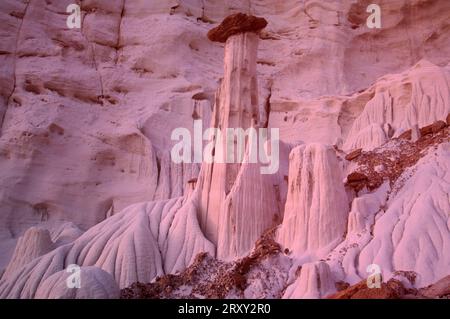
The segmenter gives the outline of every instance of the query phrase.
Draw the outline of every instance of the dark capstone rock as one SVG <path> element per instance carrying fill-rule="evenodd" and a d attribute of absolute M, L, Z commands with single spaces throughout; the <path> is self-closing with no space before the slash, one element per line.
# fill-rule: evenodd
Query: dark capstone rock
<path fill-rule="evenodd" d="M 346 186 L 353 188 L 356 192 L 360 191 L 362 189 L 366 186 L 367 186 L 369 180 L 367 176 L 361 173 L 357 172 L 353 172 L 348 175 L 347 178 Z"/>
<path fill-rule="evenodd" d="M 353 172 L 349 174 L 347 178 L 347 183 L 362 182 L 369 180 L 367 179 L 369 178 L 365 175 L 361 173 L 357 172 Z"/>
<path fill-rule="evenodd" d="M 222 23 L 218 26 L 210 30 L 207 35 L 209 40 L 216 42 L 224 43 L 230 36 L 241 33 L 248 32 L 257 32 L 261 30 L 267 26 L 267 21 L 263 18 L 245 14 L 243 13 L 236 13 L 225 18 Z"/>

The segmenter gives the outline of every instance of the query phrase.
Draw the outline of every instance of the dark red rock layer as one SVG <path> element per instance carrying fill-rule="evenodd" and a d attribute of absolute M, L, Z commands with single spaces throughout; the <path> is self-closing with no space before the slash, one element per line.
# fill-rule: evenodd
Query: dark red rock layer
<path fill-rule="evenodd" d="M 207 35 L 210 41 L 225 43 L 230 36 L 241 33 L 248 32 L 258 32 L 267 26 L 267 21 L 263 18 L 245 14 L 241 13 L 237 13 L 226 17 L 220 25 L 210 30 Z"/>

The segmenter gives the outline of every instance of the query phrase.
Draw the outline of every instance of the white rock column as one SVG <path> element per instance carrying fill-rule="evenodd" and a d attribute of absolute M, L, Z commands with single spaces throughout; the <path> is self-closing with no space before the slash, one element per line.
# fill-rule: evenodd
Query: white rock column
<path fill-rule="evenodd" d="M 317 257 L 323 256 L 342 240 L 346 230 L 349 207 L 347 197 L 342 180 L 342 171 L 334 151 L 332 147 L 320 144 L 299 145 L 290 152 L 289 186 L 283 221 L 277 236 L 279 242 L 297 255 L 309 253 Z"/>
<path fill-rule="evenodd" d="M 232 163 L 203 163 L 197 186 L 192 197 L 197 203 L 199 222 L 202 230 L 207 238 L 217 246 L 217 258 L 227 260 L 242 256 L 250 251 L 263 232 L 281 221 L 282 208 L 280 190 L 280 173 L 269 175 L 260 174 L 261 163 L 244 163 L 236 158 L 237 151 L 235 139 L 234 146 L 234 153 L 235 157 Z M 256 70 L 257 52 L 259 36 L 255 31 L 237 33 L 229 36 L 225 44 L 224 71 L 224 77 L 217 93 L 211 127 L 219 128 L 223 134 L 216 142 L 216 146 L 213 153 L 217 160 L 220 156 L 219 149 L 223 150 L 222 159 L 226 159 L 229 151 L 226 146 L 226 128 L 238 128 L 244 131 L 251 127 L 258 129 L 259 121 L 258 88 Z M 246 139 L 246 157 L 249 144 Z"/>
<path fill-rule="evenodd" d="M 225 47 L 224 70 L 224 77 L 216 97 L 216 102 L 211 126 L 218 128 L 225 132 L 225 128 L 237 128 L 248 129 L 258 118 L 258 95 L 256 73 L 256 61 L 258 41 L 258 35 L 250 32 L 230 36 L 227 41 Z M 226 196 L 230 191 L 235 181 L 241 165 L 237 163 L 214 163 L 204 165 L 202 169 L 204 174 L 202 185 L 199 217 L 201 226 L 207 238 L 216 243 L 218 239 L 219 217 Z M 225 151 L 223 155 L 227 157 L 225 135 L 219 143 Z"/>

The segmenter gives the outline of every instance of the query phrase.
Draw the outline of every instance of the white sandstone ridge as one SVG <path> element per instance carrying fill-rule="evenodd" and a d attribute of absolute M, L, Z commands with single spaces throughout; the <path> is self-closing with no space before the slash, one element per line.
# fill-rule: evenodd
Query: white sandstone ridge
<path fill-rule="evenodd" d="M 439 67 L 425 60 L 421 60 L 411 69 L 400 74 L 387 75 L 378 80 L 373 88 L 368 89 L 374 91 L 374 96 L 366 105 L 364 109 L 354 122 L 344 144 L 344 149 L 349 150 L 361 148 L 365 150 L 370 150 L 385 143 L 392 137 L 398 136 L 405 131 L 416 126 L 423 127 L 431 124 L 439 120 L 445 120 L 450 111 L 450 73 L 448 69 Z"/>
<path fill-rule="evenodd" d="M 212 91 L 217 87 L 216 79 L 221 70 L 221 47 L 215 47 L 204 37 L 210 23 L 197 23 L 196 17 L 186 18 L 185 14 L 169 15 L 173 1 L 159 0 L 144 3 L 94 0 L 81 4 L 83 20 L 82 29 L 68 29 L 66 25 L 68 1 L 37 1 L 5 0 L 0 3 L 0 22 L 5 32 L 1 32 L 0 95 L 0 269 L 4 269 L 11 256 L 18 237 L 28 228 L 46 220 L 53 221 L 61 220 L 70 221 L 85 230 L 134 203 L 182 196 L 187 182 L 198 175 L 200 165 L 176 165 L 169 160 L 168 141 L 172 127 L 189 126 L 195 116 L 205 119 L 205 125 L 210 123 Z M 142 7 L 146 8 L 146 14 L 142 15 Z"/>
<path fill-rule="evenodd" d="M 159 298 L 164 299 L 168 298 L 197 299 L 209 298 L 213 299 L 246 298 L 252 299 L 263 298 L 282 298 L 292 263 L 289 257 L 280 253 L 280 245 L 273 240 L 273 229 L 261 235 L 251 253 L 242 258 L 227 262 L 218 260 L 205 253 L 199 254 L 191 265 L 179 273 L 159 277 L 150 284 L 136 283 L 121 292 L 121 298 L 127 299 L 146 298 Z"/>
<path fill-rule="evenodd" d="M 251 283 L 244 296 L 271 296 L 271 292 L 280 291 L 279 285 L 288 285 L 284 298 L 319 298 L 333 292 L 334 282 L 341 281 L 355 283 L 367 277 L 366 267 L 371 264 L 380 265 L 385 281 L 399 272 L 412 271 L 417 274 L 416 282 L 410 284 L 415 287 L 422 287 L 447 275 L 449 262 L 448 248 L 450 239 L 448 228 L 450 217 L 450 208 L 448 204 L 450 144 L 447 142 L 428 148 L 427 155 L 402 175 L 393 186 L 392 191 L 384 184 L 377 192 L 359 196 L 353 203 L 348 223 L 348 232 L 345 240 L 332 251 L 325 260 L 319 261 L 319 257 L 309 256 L 310 261 L 302 260 L 301 255 L 292 254 L 293 262 L 291 272 L 295 271 L 300 263 L 299 277 L 289 281 L 284 275 L 287 262 L 267 264 L 252 275 L 255 279 L 263 275 L 279 283 L 264 291 Z M 148 282 L 157 275 L 181 270 L 194 261 L 196 253 L 204 251 L 214 254 L 214 246 L 204 238 L 197 223 L 195 207 L 183 203 L 183 198 L 174 200 L 137 204 L 95 226 L 78 239 L 26 264 L 0 282 L 0 298 L 30 298 L 44 296 L 68 296 L 58 287 L 53 294 L 50 287 L 56 286 L 56 278 L 65 278 L 61 272 L 71 264 L 99 267 L 112 275 L 122 289 L 134 282 Z M 299 167 L 292 179 L 302 184 L 302 173 L 312 173 L 304 183 L 319 191 L 323 185 L 320 181 L 327 180 L 336 185 L 342 185 L 342 180 L 336 181 L 330 171 L 341 172 L 333 148 L 321 145 L 313 144 L 297 146 L 291 153 L 291 167 Z M 396 148 L 389 144 L 374 151 L 383 152 L 384 148 L 401 152 L 402 143 Z M 301 234 L 290 243 L 305 243 Z M 329 163 L 334 164 L 315 172 L 315 168 Z M 320 178 L 322 170 L 329 173 L 327 178 Z M 318 196 L 308 197 L 317 205 Z M 285 221 L 279 230 L 288 230 Z M 296 184 L 290 182 L 290 190 Z M 272 268 L 270 272 L 263 270 Z"/>
<path fill-rule="evenodd" d="M 345 240 L 328 255 L 327 259 L 336 276 L 336 281 L 341 280 L 354 284 L 368 276 L 367 267 L 372 264 L 379 265 L 385 282 L 400 272 L 412 272 L 416 280 L 407 284 L 417 287 L 424 287 L 448 275 L 450 262 L 450 207 L 448 196 L 450 188 L 449 162 L 450 156 L 450 144 L 445 142 L 432 146 L 423 151 L 425 156 L 414 165 L 405 170 L 390 188 L 387 182 L 372 193 L 362 195 L 353 200 L 352 207 L 349 217 L 348 230 Z M 375 149 L 374 152 L 395 151 L 401 152 L 401 144 L 396 144 L 397 148 L 387 145 Z M 406 160 L 399 157 L 398 160 Z"/>
<path fill-rule="evenodd" d="M 277 240 L 286 248 L 298 256 L 309 253 L 316 259 L 327 253 L 341 241 L 346 231 L 347 218 L 349 209 L 347 196 L 342 182 L 343 178 L 342 169 L 333 147 L 320 144 L 309 144 L 295 147 L 291 152 L 289 160 L 289 185 L 283 221 L 278 231 Z"/>
<path fill-rule="evenodd" d="M 93 227 L 73 242 L 64 245 L 38 258 L 33 259 L 23 266 L 3 277 L 0 282 L 0 298 L 36 298 L 36 291 L 43 285 L 47 295 L 52 295 L 48 290 L 48 282 L 44 284 L 47 279 L 56 273 L 63 271 L 70 265 L 77 265 L 81 267 L 95 266 L 102 269 L 112 275 L 116 283 L 122 288 L 128 287 L 135 282 L 149 282 L 157 276 L 183 269 L 193 262 L 196 255 L 201 252 L 208 252 L 214 255 L 214 246 L 204 238 L 198 225 L 194 207 L 186 205 L 181 209 L 183 197 L 170 200 L 136 204 L 113 216 Z M 49 281 L 56 285 L 54 281 Z"/>

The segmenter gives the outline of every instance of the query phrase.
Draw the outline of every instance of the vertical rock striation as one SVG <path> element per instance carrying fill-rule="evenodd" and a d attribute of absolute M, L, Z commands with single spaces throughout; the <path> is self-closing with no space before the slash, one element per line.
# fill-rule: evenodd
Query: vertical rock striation
<path fill-rule="evenodd" d="M 37 227 L 32 227 L 25 232 L 23 236 L 20 237 L 17 244 L 12 257 L 1 279 L 6 279 L 19 268 L 27 264 L 33 260 L 51 251 L 55 246 L 51 239 L 50 232 L 45 229 Z"/>
<path fill-rule="evenodd" d="M 421 60 L 411 70 L 398 74 L 386 76 L 374 86 L 375 95 L 365 106 L 362 112 L 353 123 L 344 145 L 344 149 L 349 150 L 360 148 L 371 150 L 385 143 L 392 133 L 394 137 L 415 126 L 423 127 L 439 120 L 445 120 L 450 110 L 449 74 L 445 70 L 425 60 Z"/>
<path fill-rule="evenodd" d="M 262 232 L 273 225 L 281 216 L 279 186 L 281 180 L 278 174 L 262 175 L 260 171 L 261 163 L 245 163 L 236 155 L 240 152 L 235 148 L 231 162 L 226 161 L 203 164 L 200 180 L 198 184 L 199 222 L 207 238 L 217 245 L 217 256 L 222 259 L 236 258 L 248 252 Z M 259 37 L 258 32 L 268 24 L 264 19 L 239 13 L 228 17 L 218 27 L 211 30 L 208 34 L 209 39 L 213 41 L 225 42 L 224 77 L 216 97 L 216 102 L 211 126 L 222 131 L 222 136 L 217 138 L 212 154 L 218 161 L 229 158 L 231 150 L 227 148 L 227 136 L 224 132 L 228 128 L 244 130 L 251 128 L 258 129 L 260 118 L 259 113 L 257 77 L 256 72 L 257 52 Z M 250 135 L 245 141 L 245 159 L 249 158 L 249 147 Z M 233 146 L 238 145 L 235 140 Z M 219 150 L 224 150 L 219 155 Z"/>
<path fill-rule="evenodd" d="M 309 252 L 320 256 L 323 250 L 328 251 L 341 241 L 346 230 L 348 210 L 348 203 L 342 180 L 341 167 L 332 147 L 319 144 L 300 145 L 293 149 L 290 155 L 289 186 L 283 221 L 278 233 L 278 239 L 281 244 L 298 255 Z"/>

